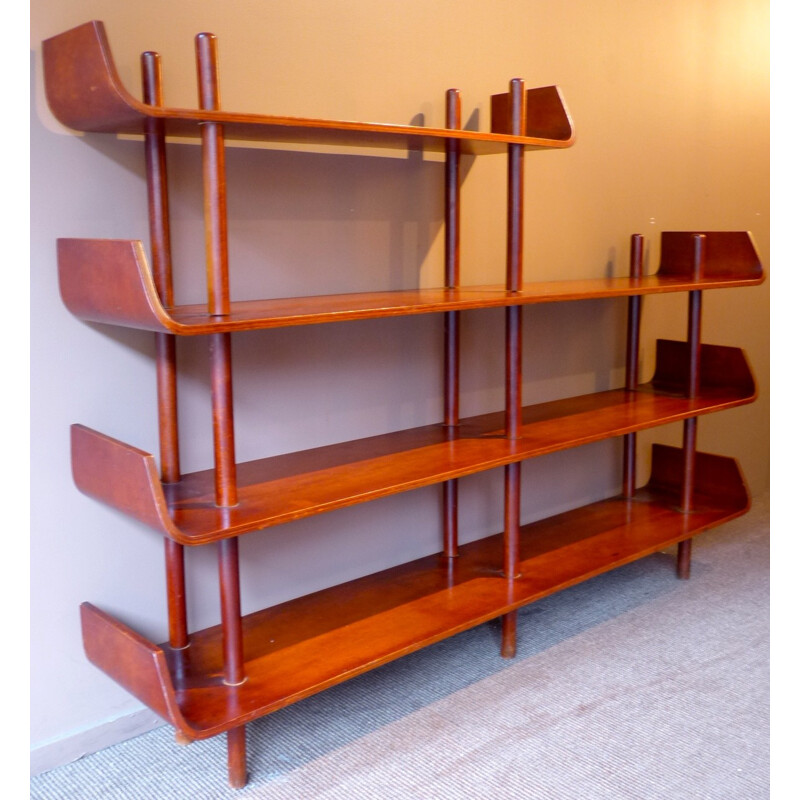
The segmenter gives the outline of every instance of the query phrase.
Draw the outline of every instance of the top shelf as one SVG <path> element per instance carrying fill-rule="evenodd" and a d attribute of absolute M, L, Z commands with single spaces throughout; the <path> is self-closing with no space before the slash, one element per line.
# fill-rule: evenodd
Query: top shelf
<path fill-rule="evenodd" d="M 462 152 L 478 155 L 505 152 L 509 144 L 522 144 L 526 149 L 567 148 L 574 142 L 572 123 L 557 87 L 551 86 L 527 91 L 528 120 L 525 137 L 508 134 L 505 94 L 492 97 L 492 132 L 484 132 L 387 124 L 326 120 L 206 110 L 182 109 L 150 106 L 133 97 L 120 82 L 102 21 L 92 21 L 43 41 L 45 91 L 50 108 L 59 121 L 74 130 L 123 134 L 145 134 L 155 121 L 162 122 L 167 136 L 200 138 L 202 123 L 223 123 L 226 139 L 292 144 L 350 146 L 444 152 L 448 141 L 460 141 Z"/>

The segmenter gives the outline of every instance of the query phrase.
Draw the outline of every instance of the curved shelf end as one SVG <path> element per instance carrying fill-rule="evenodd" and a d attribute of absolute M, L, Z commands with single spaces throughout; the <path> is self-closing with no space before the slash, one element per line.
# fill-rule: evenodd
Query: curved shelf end
<path fill-rule="evenodd" d="M 695 273 L 695 249 L 694 236 L 701 235 L 705 236 L 705 255 L 698 278 L 724 278 L 759 281 L 764 279 L 762 264 L 751 233 L 747 231 L 663 231 L 661 235 L 661 254 L 658 275 L 664 277 L 691 278 Z"/>
<path fill-rule="evenodd" d="M 188 543 L 170 517 L 165 496 L 153 456 L 82 425 L 74 424 L 71 428 L 72 473 L 76 487 L 83 493 L 136 519 L 151 528 L 183 544 Z"/>
<path fill-rule="evenodd" d="M 88 660 L 114 680 L 152 710 L 190 739 L 202 738 L 201 731 L 189 725 L 178 704 L 175 690 L 164 650 L 154 644 L 90 603 L 85 602 L 80 605 L 81 623 L 84 648 Z"/>
<path fill-rule="evenodd" d="M 712 394 L 717 391 L 735 395 L 738 399 L 756 400 L 757 388 L 753 374 L 744 351 L 740 348 L 703 343 L 700 349 L 700 394 Z M 651 384 L 656 391 L 685 395 L 688 390 L 690 351 L 688 343 L 683 341 L 656 339 L 656 365 Z"/>
<path fill-rule="evenodd" d="M 751 506 L 750 494 L 745 479 L 736 459 L 731 457 L 697 451 L 696 456 L 697 461 L 694 491 L 697 507 L 710 506 L 730 511 L 727 519 L 744 514 Z M 681 493 L 684 463 L 684 457 L 682 448 L 658 444 L 652 444 L 652 457 L 651 476 L 645 490 L 660 493 L 678 504 Z M 714 524 L 719 524 L 726 520 L 720 520 Z"/>
<path fill-rule="evenodd" d="M 57 256 L 60 294 L 64 303 L 75 316 L 87 321 L 111 324 L 159 332 L 179 332 L 180 328 L 165 311 L 158 295 L 141 240 L 59 238 L 57 242 Z"/>
<path fill-rule="evenodd" d="M 146 117 L 139 102 L 123 87 L 116 70 L 103 23 L 95 19 L 43 41 L 43 59 L 45 92 L 50 109 L 61 123 L 74 130 L 90 132 L 115 131 L 121 127 L 144 128 Z"/>
<path fill-rule="evenodd" d="M 526 121 L 523 135 L 527 137 L 558 142 L 563 146 L 569 146 L 574 143 L 575 138 L 573 122 L 558 86 L 553 85 L 526 90 Z M 509 92 L 491 96 L 491 133 L 508 135 L 512 133 L 509 126 Z"/>

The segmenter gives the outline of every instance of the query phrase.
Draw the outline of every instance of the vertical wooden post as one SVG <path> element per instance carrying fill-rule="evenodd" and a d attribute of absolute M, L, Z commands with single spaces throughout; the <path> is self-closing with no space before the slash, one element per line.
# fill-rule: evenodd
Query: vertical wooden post
<path fill-rule="evenodd" d="M 172 275 L 168 188 L 164 127 L 161 121 L 149 120 L 145 138 L 145 152 L 151 256 L 154 282 L 162 302 L 167 308 L 174 304 Z M 155 338 L 161 480 L 168 484 L 180 481 L 177 397 L 176 343 L 174 335 L 157 333 Z M 178 651 L 189 645 L 186 604 L 184 547 L 167 538 L 165 544 L 166 584 L 170 646 Z M 163 106 L 163 88 L 160 56 L 156 53 L 148 51 L 141 55 L 143 94 L 144 103 L 155 106 Z"/>
<path fill-rule="evenodd" d="M 635 391 L 638 385 L 640 335 L 642 295 L 628 297 L 628 308 L 625 387 L 627 391 Z M 629 498 L 634 495 L 636 487 L 636 433 L 630 433 L 623 436 L 623 495 Z M 640 280 L 643 272 L 643 237 L 640 233 L 631 236 L 630 255 L 630 276 L 632 280 Z"/>
<path fill-rule="evenodd" d="M 209 312 L 213 315 L 226 315 L 230 309 L 228 270 L 226 185 L 223 130 L 219 123 L 204 123 L 202 127 L 202 146 L 206 259 Z M 236 470 L 234 443 L 231 347 L 230 334 L 212 334 L 210 338 L 211 387 L 214 442 L 216 503 L 223 509 L 237 504 Z M 238 538 L 234 537 L 219 542 L 218 551 L 224 668 L 224 683 L 237 685 L 245 681 L 240 600 Z M 196 50 L 200 107 L 205 110 L 218 110 L 220 106 L 216 36 L 202 32 L 196 36 Z M 228 771 L 230 786 L 240 788 L 246 784 L 246 750 L 245 727 L 241 727 L 228 732 Z"/>
<path fill-rule="evenodd" d="M 459 287 L 460 231 L 460 141 L 453 139 L 447 141 L 445 169 L 445 288 L 452 289 Z M 459 354 L 460 314 L 456 311 L 449 311 L 444 313 L 444 424 L 451 429 L 459 425 Z M 456 479 L 443 482 L 443 553 L 446 558 L 455 558 L 458 554 L 458 483 Z M 458 130 L 461 126 L 461 100 L 459 90 L 449 89 L 446 96 L 446 127 Z"/>
<path fill-rule="evenodd" d="M 700 381 L 701 333 L 701 307 L 702 291 L 689 291 L 687 336 L 688 356 L 687 397 L 694 398 L 698 394 Z M 697 416 L 684 420 L 683 439 L 683 451 L 684 465 L 681 492 L 681 510 L 685 513 L 692 512 L 695 472 L 697 436 Z M 677 574 L 680 579 L 690 579 L 692 539 L 688 539 L 678 544 L 677 567 Z M 693 238 L 694 243 L 693 266 L 693 276 L 696 280 L 702 276 L 705 257 L 706 236 L 697 233 Z"/>
<path fill-rule="evenodd" d="M 522 286 L 523 222 L 523 185 L 524 145 L 508 144 L 507 228 L 507 274 L 506 287 L 509 292 L 519 292 Z M 515 305 L 506 308 L 506 437 L 516 439 L 520 437 L 522 412 L 522 331 L 521 306 Z M 505 467 L 504 553 L 504 573 L 509 583 L 509 595 L 519 570 L 520 500 L 521 464 L 516 462 Z M 509 85 L 509 130 L 512 135 L 524 135 L 526 124 L 526 99 L 523 80 L 514 78 Z M 516 632 L 517 612 L 513 611 L 502 617 L 501 656 L 512 659 L 516 653 Z"/>

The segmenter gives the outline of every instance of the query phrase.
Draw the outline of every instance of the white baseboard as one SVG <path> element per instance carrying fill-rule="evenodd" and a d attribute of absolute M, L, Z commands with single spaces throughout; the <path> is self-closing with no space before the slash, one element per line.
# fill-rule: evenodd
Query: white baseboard
<path fill-rule="evenodd" d="M 149 710 L 145 708 L 91 728 L 61 738 L 31 749 L 30 770 L 31 777 L 74 761 L 82 757 L 127 740 L 164 725 L 164 720 Z"/>

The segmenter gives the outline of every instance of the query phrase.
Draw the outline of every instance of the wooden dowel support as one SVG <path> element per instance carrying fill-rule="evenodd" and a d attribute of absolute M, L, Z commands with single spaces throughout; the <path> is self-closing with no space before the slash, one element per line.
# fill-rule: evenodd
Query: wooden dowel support
<path fill-rule="evenodd" d="M 228 261 L 226 184 L 224 141 L 222 125 L 214 123 L 204 123 L 202 133 L 202 148 L 208 309 L 212 315 L 223 316 L 230 313 Z M 227 508 L 237 505 L 237 493 L 234 436 L 231 345 L 230 334 L 221 333 L 210 336 L 211 387 L 215 469 L 215 496 L 218 507 Z M 220 542 L 218 552 L 223 654 L 224 658 L 224 683 L 238 685 L 245 681 L 240 595 L 238 538 L 234 537 Z M 218 110 L 220 106 L 217 47 L 216 36 L 202 32 L 196 38 L 197 73 L 200 108 L 206 110 Z M 244 726 L 228 731 L 228 760 L 229 782 L 232 787 L 240 788 L 246 784 L 246 747 Z"/>
<path fill-rule="evenodd" d="M 517 612 L 514 611 L 504 615 L 501 619 L 501 657 L 511 659 L 516 656 L 517 642 Z"/>
<path fill-rule="evenodd" d="M 444 212 L 445 226 L 445 287 L 458 288 L 460 277 L 460 145 L 456 139 L 448 140 L 446 147 Z M 459 377 L 460 313 L 452 311 L 444 313 L 444 424 L 451 428 L 459 425 Z M 446 558 L 455 558 L 458 554 L 458 490 L 457 479 L 443 483 L 443 552 Z M 446 126 L 451 129 L 461 129 L 461 100 L 459 90 L 449 89 L 446 95 Z"/>
<path fill-rule="evenodd" d="M 454 479 L 443 483 L 444 522 L 443 529 L 443 552 L 446 557 L 453 558 L 458 557 L 458 480 Z"/>
<path fill-rule="evenodd" d="M 202 148 L 207 281 L 210 313 L 221 316 L 230 313 L 228 266 L 227 203 L 223 127 L 216 123 L 204 123 L 202 127 Z M 219 110 L 220 98 L 218 74 L 217 39 L 213 34 L 201 33 L 196 38 L 197 71 L 200 106 L 202 110 Z"/>
<path fill-rule="evenodd" d="M 626 357 L 626 373 L 625 386 L 628 391 L 634 391 L 638 384 L 642 296 L 631 296 L 628 300 L 628 311 Z M 636 488 L 636 433 L 628 433 L 623 438 L 623 494 L 627 497 L 632 497 Z M 640 233 L 631 236 L 630 251 L 630 277 L 635 280 L 641 279 L 643 272 L 643 260 L 644 238 Z"/>
<path fill-rule="evenodd" d="M 231 334 L 215 334 L 209 337 L 211 376 L 211 389 L 215 467 L 215 488 L 216 504 L 220 507 L 233 507 L 238 503 L 236 480 L 236 473 L 233 410 L 233 396 L 231 362 Z"/>
<path fill-rule="evenodd" d="M 243 788 L 247 782 L 246 755 L 246 729 L 244 725 L 230 730 L 227 735 L 228 769 L 228 779 L 230 787 L 236 789 Z"/>
<path fill-rule="evenodd" d="M 511 143 L 508 147 L 507 192 L 507 250 L 506 285 L 509 292 L 519 292 L 522 286 L 523 230 L 523 185 L 524 147 Z M 517 440 L 521 436 L 522 415 L 522 306 L 511 306 L 506 309 L 506 437 Z M 519 571 L 520 507 L 520 463 L 514 463 L 505 467 L 504 574 L 512 584 Z M 513 79 L 509 86 L 509 131 L 514 135 L 522 135 L 526 128 L 526 97 L 523 80 Z M 516 611 L 503 616 L 501 656 L 511 658 L 516 654 Z"/>
<path fill-rule="evenodd" d="M 183 546 L 166 537 L 164 541 L 165 553 L 167 602 L 170 646 L 176 650 L 182 650 L 189 646 L 186 603 L 185 563 Z"/>
<path fill-rule="evenodd" d="M 506 535 L 504 539 L 504 559 L 503 570 L 507 580 L 512 581 L 519 576 L 519 557 L 520 506 L 521 484 L 521 465 L 519 461 L 507 466 L 505 470 L 505 512 L 504 519 Z"/>
<path fill-rule="evenodd" d="M 689 291 L 688 303 L 687 342 L 689 351 L 687 383 L 686 393 L 689 398 L 697 397 L 700 389 L 701 329 L 701 313 L 702 291 Z M 691 513 L 694 506 L 694 492 L 696 479 L 697 417 L 692 417 L 684 420 L 683 437 L 683 475 L 680 508 L 685 513 Z M 706 250 L 706 235 L 697 233 L 693 237 L 693 277 L 698 280 L 704 273 Z M 689 580 L 691 567 L 691 539 L 679 543 L 676 569 L 679 579 Z"/>
<path fill-rule="evenodd" d="M 162 303 L 169 308 L 174 304 L 172 273 L 166 146 L 163 122 L 150 120 L 145 135 L 145 157 L 149 223 L 153 280 Z M 177 362 L 175 337 L 169 334 L 156 333 L 156 370 L 161 478 L 164 483 L 177 483 L 180 479 L 180 467 L 177 400 Z M 189 646 L 185 576 L 185 559 L 183 547 L 170 539 L 165 539 L 165 562 L 169 641 L 172 648 L 179 651 Z M 160 55 L 148 50 L 141 57 L 143 100 L 149 105 L 163 107 L 163 85 Z"/>
<path fill-rule="evenodd" d="M 524 146 L 511 143 L 508 147 L 507 224 L 507 287 L 509 291 L 519 291 L 522 284 L 523 220 L 523 178 Z M 526 101 L 524 82 L 520 79 L 514 79 L 510 82 L 509 93 L 509 130 L 514 135 L 522 135 L 525 129 Z"/>
<path fill-rule="evenodd" d="M 239 576 L 239 560 L 238 537 L 222 540 L 218 545 L 219 563 L 219 574 L 223 629 L 223 647 L 225 658 L 224 682 L 230 685 L 239 685 L 244 681 L 243 656 Z"/>
<path fill-rule="evenodd" d="M 676 571 L 678 578 L 682 580 L 689 580 L 691 576 L 691 565 L 692 539 L 688 539 L 678 543 Z"/>

